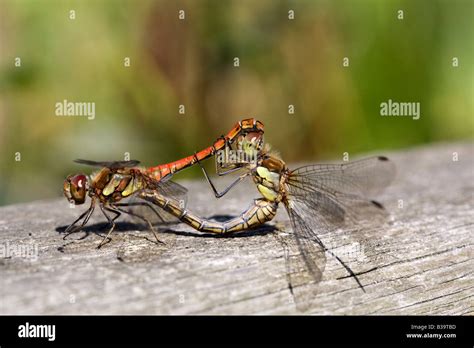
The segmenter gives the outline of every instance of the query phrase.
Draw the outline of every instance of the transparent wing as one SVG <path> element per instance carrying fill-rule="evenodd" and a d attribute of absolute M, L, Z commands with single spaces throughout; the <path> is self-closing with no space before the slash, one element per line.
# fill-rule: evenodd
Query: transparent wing
<path fill-rule="evenodd" d="M 290 200 L 304 204 L 325 217 L 330 223 L 321 233 L 329 232 L 335 228 L 347 227 L 356 222 L 379 223 L 387 217 L 385 209 L 377 202 L 370 198 L 374 196 L 388 186 L 395 176 L 395 165 L 385 157 L 373 157 L 345 164 L 323 164 L 304 166 L 292 171 L 287 180 L 289 196 Z"/>
<path fill-rule="evenodd" d="M 128 210 L 134 214 L 145 218 L 150 221 L 153 225 L 167 223 L 174 223 L 179 220 L 174 216 L 161 209 L 161 208 L 139 198 L 137 194 L 141 191 L 136 191 L 128 201 L 129 205 Z M 161 194 L 169 198 L 177 201 L 185 209 L 187 202 L 187 194 L 188 190 L 183 186 L 170 180 L 163 181 L 159 181 L 149 177 L 147 177 L 147 186 L 146 190 L 157 190 Z M 137 223 L 143 223 L 142 219 L 136 217 L 132 219 Z"/>
<path fill-rule="evenodd" d="M 185 205 L 187 201 L 187 194 L 188 190 L 183 186 L 175 182 L 170 180 L 162 181 L 163 180 L 158 181 L 153 179 L 152 182 L 153 184 L 151 188 L 158 190 L 161 194 L 169 198 L 171 198 L 180 202 L 184 202 L 181 204 Z"/>
<path fill-rule="evenodd" d="M 338 164 L 317 164 L 305 166 L 296 169 L 291 172 L 290 179 L 296 186 L 308 185 L 320 188 L 323 191 L 333 194 L 345 194 L 356 195 L 364 197 L 369 197 L 381 192 L 385 187 L 389 185 L 394 178 L 396 172 L 394 163 L 384 156 L 372 157 L 348 163 Z"/>
<path fill-rule="evenodd" d="M 363 238 L 359 235 L 362 227 L 380 223 L 387 217 L 387 213 L 379 203 L 370 199 L 371 195 L 381 191 L 392 181 L 395 174 L 395 167 L 392 162 L 384 157 L 374 157 L 346 164 L 312 165 L 301 167 L 291 172 L 286 182 L 287 198 L 286 206 L 293 230 L 294 245 L 300 251 L 288 259 L 290 277 L 289 278 L 297 306 L 307 305 L 316 294 L 314 285 L 308 289 L 298 284 L 316 283 L 320 281 L 326 259 L 324 255 L 328 252 L 337 259 L 350 275 L 355 275 L 336 253 L 334 249 L 339 249 L 340 245 L 326 245 L 320 238 L 341 228 L 345 232 L 338 242 L 348 246 L 355 239 L 359 243 L 363 243 Z M 355 278 L 360 285 L 359 280 Z"/>
<path fill-rule="evenodd" d="M 75 159 L 74 162 L 77 163 L 91 166 L 100 167 L 106 167 L 112 169 L 116 169 L 130 167 L 134 167 L 136 166 L 141 162 L 137 160 L 123 161 L 97 161 L 82 159 Z"/>
<path fill-rule="evenodd" d="M 322 278 L 326 263 L 325 249 L 318 237 L 312 231 L 311 223 L 306 216 L 303 216 L 295 210 L 287 207 L 293 233 L 284 243 L 285 247 L 285 254 L 289 287 L 297 309 L 304 312 L 309 308 L 317 293 L 316 285 Z"/>

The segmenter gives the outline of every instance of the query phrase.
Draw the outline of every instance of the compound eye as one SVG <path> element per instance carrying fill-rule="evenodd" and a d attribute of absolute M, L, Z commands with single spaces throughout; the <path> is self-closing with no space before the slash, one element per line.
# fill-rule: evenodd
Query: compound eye
<path fill-rule="evenodd" d="M 71 188 L 70 190 L 70 194 L 75 203 L 76 204 L 80 204 L 84 203 L 86 195 L 87 189 L 87 177 L 83 174 L 79 174 L 70 178 L 70 184 Z"/>
<path fill-rule="evenodd" d="M 70 180 L 71 183 L 78 191 L 83 190 L 86 188 L 86 184 L 87 180 L 86 176 L 82 174 L 81 174 L 73 176 Z"/>
<path fill-rule="evenodd" d="M 258 132 L 250 132 L 246 135 L 245 139 L 250 142 L 257 143 L 260 139 L 262 136 L 262 134 Z"/>
<path fill-rule="evenodd" d="M 252 147 L 260 151 L 263 145 L 263 133 L 259 132 L 251 132 L 246 135 L 245 139 L 248 144 L 250 144 L 250 147 Z"/>

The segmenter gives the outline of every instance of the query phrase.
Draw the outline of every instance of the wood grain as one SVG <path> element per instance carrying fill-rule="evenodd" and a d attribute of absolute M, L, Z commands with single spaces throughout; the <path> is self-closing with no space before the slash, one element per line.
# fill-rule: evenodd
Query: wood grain
<path fill-rule="evenodd" d="M 288 218 L 282 206 L 274 222 L 258 230 L 230 237 L 219 237 L 197 233 L 183 224 L 168 225 L 159 235 L 167 244 L 161 247 L 153 243 L 151 234 L 137 224 L 121 220 L 111 242 L 101 249 L 96 248 L 105 230 L 105 219 L 97 212 L 84 233 L 75 234 L 69 241 L 62 241 L 62 229 L 83 211 L 81 206 L 71 209 L 65 199 L 59 199 L 0 207 L 0 314 L 299 314 L 289 289 L 282 240 L 289 237 Z M 357 250 L 345 260 L 365 285 L 365 294 L 333 257 L 327 256 L 326 268 L 321 283 L 305 286 L 312 297 L 307 312 L 317 314 L 415 314 L 474 315 L 473 246 L 474 208 L 474 143 L 444 143 L 397 152 L 376 152 L 391 158 L 397 165 L 397 179 L 378 200 L 383 203 L 391 214 L 390 222 L 361 232 L 361 244 L 349 244 Z M 245 209 L 258 194 L 250 182 L 240 185 L 226 197 L 216 200 L 204 180 L 181 183 L 190 189 L 188 207 L 203 217 L 236 215 Z M 339 231 L 324 238 L 331 245 L 340 244 L 347 232 Z M 221 188 L 227 183 L 227 178 L 216 181 Z M 453 162 L 453 153 L 457 153 L 458 160 Z"/>

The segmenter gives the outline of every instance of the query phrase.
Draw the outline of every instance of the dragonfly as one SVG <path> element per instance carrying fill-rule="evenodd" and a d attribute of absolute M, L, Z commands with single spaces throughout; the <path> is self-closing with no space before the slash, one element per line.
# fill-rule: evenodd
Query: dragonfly
<path fill-rule="evenodd" d="M 326 252 L 334 256 L 361 288 L 366 291 L 355 273 L 334 253 L 323 242 L 320 237 L 339 228 L 346 228 L 367 218 L 379 221 L 378 217 L 386 217 L 384 206 L 371 198 L 390 184 L 396 172 L 394 163 L 386 157 L 378 156 L 340 164 L 311 164 L 291 170 L 279 156 L 266 148 L 262 149 L 252 148 L 246 150 L 253 151 L 257 158 L 255 162 L 242 163 L 236 166 L 244 171 L 236 181 L 251 176 L 261 197 L 254 200 L 252 204 L 237 217 L 221 222 L 203 218 L 179 205 L 175 200 L 156 191 L 145 190 L 140 193 L 141 198 L 159 207 L 199 231 L 218 234 L 237 233 L 261 226 L 274 218 L 281 203 L 287 210 L 292 230 L 291 244 L 299 253 L 287 256 L 290 293 L 297 297 L 297 287 L 291 284 L 300 284 L 302 279 L 309 278 L 315 283 L 321 281 L 326 262 Z M 211 185 L 217 197 L 222 196 L 215 188 L 204 167 L 202 168 L 207 180 Z"/>
<path fill-rule="evenodd" d="M 238 122 L 227 134 L 220 137 L 210 146 L 188 157 L 169 163 L 147 168 L 139 167 L 139 160 L 121 161 L 96 161 L 80 159 L 75 160 L 76 163 L 102 168 L 89 176 L 82 173 L 68 176 L 63 185 L 63 191 L 65 196 L 71 204 L 78 205 L 84 204 L 88 195 L 91 200 L 89 208 L 78 217 L 65 231 L 64 239 L 71 234 L 80 231 L 88 222 L 97 204 L 109 223 L 110 228 L 98 247 L 103 246 L 115 228 L 115 220 L 124 213 L 137 217 L 147 223 L 157 242 L 161 243 L 151 222 L 144 216 L 127 209 L 127 207 L 142 206 L 148 208 L 163 221 L 161 215 L 152 205 L 145 201 L 138 201 L 124 202 L 123 200 L 130 197 L 137 197 L 137 193 L 145 190 L 153 191 L 179 202 L 185 201 L 187 190 L 182 186 L 170 180 L 172 175 L 205 159 L 215 155 L 219 151 L 226 149 L 232 149 L 236 151 L 241 151 L 246 148 L 262 148 L 264 128 L 263 123 L 255 119 L 251 118 Z"/>

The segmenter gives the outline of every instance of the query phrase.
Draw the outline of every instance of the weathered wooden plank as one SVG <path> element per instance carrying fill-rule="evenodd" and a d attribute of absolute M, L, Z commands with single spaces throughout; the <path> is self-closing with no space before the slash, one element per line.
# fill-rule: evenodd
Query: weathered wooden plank
<path fill-rule="evenodd" d="M 232 237 L 218 237 L 196 233 L 182 224 L 168 226 L 161 235 L 167 246 L 158 246 L 145 239 L 150 233 L 130 223 L 120 223 L 112 241 L 100 250 L 95 248 L 101 239 L 94 232 L 104 233 L 105 222 L 99 214 L 94 215 L 86 233 L 74 235 L 85 239 L 65 242 L 57 228 L 67 225 L 82 209 L 70 209 L 64 199 L 0 207 L 0 254 L 0 296 L 0 314 L 71 314 L 75 313 L 180 314 L 240 314 L 263 313 L 273 314 L 298 313 L 288 287 L 283 245 L 288 224 L 283 206 L 273 223 L 259 230 Z M 323 280 L 313 288 L 316 292 L 308 312 L 319 314 L 450 314 L 473 315 L 473 306 L 474 146 L 471 142 L 433 145 L 395 153 L 384 153 L 396 162 L 398 173 L 396 180 L 379 199 L 391 213 L 391 220 L 388 224 L 365 230 L 355 258 L 349 258 L 348 263 L 358 275 L 366 290 L 365 294 L 334 258 L 328 256 Z M 227 198 L 214 199 L 205 181 L 183 183 L 190 189 L 188 206 L 201 215 L 208 217 L 217 214 L 234 215 L 243 211 L 258 194 L 250 182 L 238 186 Z M 327 243 L 339 243 L 347 233 L 339 232 L 325 237 Z M 458 161 L 453 161 L 453 152 L 458 153 Z M 222 185 L 229 179 L 217 181 Z"/>

